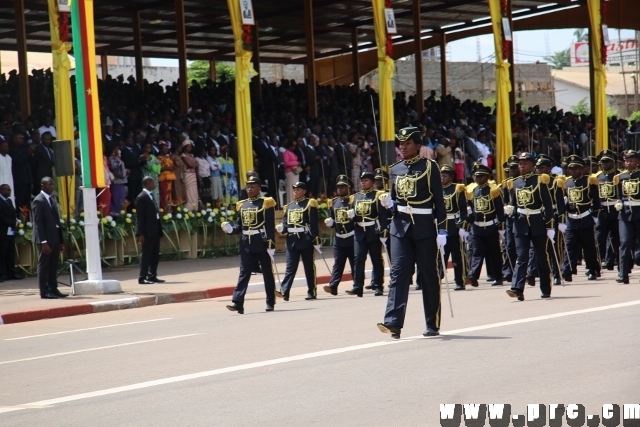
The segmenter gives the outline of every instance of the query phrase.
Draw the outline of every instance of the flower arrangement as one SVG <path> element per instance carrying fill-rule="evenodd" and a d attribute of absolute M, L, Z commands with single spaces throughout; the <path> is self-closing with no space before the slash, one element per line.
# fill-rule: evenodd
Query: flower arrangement
<path fill-rule="evenodd" d="M 607 50 L 607 46 L 605 42 L 605 36 L 604 32 L 606 23 L 606 18 L 608 10 L 607 0 L 601 0 L 600 7 L 600 13 L 601 11 L 600 20 L 601 42 L 601 56 L 602 56 L 601 60 L 603 65 L 606 65 L 608 55 Z"/>
<path fill-rule="evenodd" d="M 251 51 L 252 49 L 252 26 L 250 25 L 243 25 L 242 40 L 243 49 L 246 51 Z"/>
<path fill-rule="evenodd" d="M 323 195 L 322 198 L 317 198 L 316 200 L 318 204 L 318 214 L 319 218 L 324 219 L 328 218 L 330 216 L 330 212 L 327 201 L 326 196 Z"/>
<path fill-rule="evenodd" d="M 510 59 L 511 45 L 512 41 L 505 40 L 504 27 L 503 29 L 503 35 L 502 39 L 503 43 L 502 50 L 503 58 L 505 61 Z M 509 9 L 507 0 L 501 0 L 500 4 L 501 14 L 502 18 L 509 18 Z"/>
<path fill-rule="evenodd" d="M 392 35 L 387 32 L 386 41 L 386 55 L 391 58 L 393 51 L 393 42 Z M 392 8 L 392 0 L 385 0 L 385 8 Z"/>
<path fill-rule="evenodd" d="M 19 220 L 17 224 L 15 238 L 15 244 L 20 245 L 27 244 L 31 244 L 31 240 L 33 232 L 33 226 L 32 222 Z"/>

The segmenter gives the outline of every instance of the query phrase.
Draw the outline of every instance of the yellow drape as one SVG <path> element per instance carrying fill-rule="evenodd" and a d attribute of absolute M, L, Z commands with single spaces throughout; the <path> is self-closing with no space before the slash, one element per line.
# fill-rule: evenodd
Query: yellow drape
<path fill-rule="evenodd" d="M 595 100 L 594 104 L 595 108 L 595 149 L 594 153 L 597 154 L 609 147 L 608 134 L 607 104 L 606 97 L 606 72 L 605 67 L 602 63 L 602 54 L 601 47 L 602 45 L 601 0 L 588 0 L 588 5 L 590 20 L 591 44 L 590 48 L 592 53 L 591 58 L 594 68 Z"/>
<path fill-rule="evenodd" d="M 513 152 L 509 93 L 512 89 L 509 73 L 510 64 L 504 60 L 503 49 L 502 21 L 500 0 L 489 0 L 489 4 L 493 30 L 494 38 L 496 62 L 496 105 L 497 109 L 496 138 L 496 161 L 494 166 L 497 172 L 497 177 L 496 181 L 500 182 L 506 178 L 502 165 Z"/>
<path fill-rule="evenodd" d="M 57 140 L 69 140 L 73 143 L 75 139 L 74 134 L 73 111 L 71 87 L 69 73 L 71 66 L 68 53 L 71 48 L 70 44 L 61 42 L 59 35 L 59 18 L 57 0 L 48 0 L 49 17 L 53 59 L 53 82 L 55 102 Z M 75 209 L 75 174 L 70 177 L 62 177 L 58 178 L 57 190 L 59 195 L 60 204 L 64 215 L 68 215 L 67 208 L 67 198 L 69 198 L 69 203 L 72 214 Z M 72 149 L 71 158 L 74 172 L 75 170 L 75 156 Z"/>
<path fill-rule="evenodd" d="M 253 169 L 252 132 L 252 116 L 251 112 L 250 83 L 251 78 L 257 75 L 251 64 L 252 53 L 243 48 L 242 35 L 243 31 L 242 18 L 239 0 L 227 0 L 232 25 L 235 44 L 236 70 L 235 92 L 236 98 L 236 122 L 238 143 L 237 147 L 238 151 L 238 159 L 239 177 L 240 185 L 244 186 L 246 182 L 246 172 Z"/>
<path fill-rule="evenodd" d="M 372 0 L 373 12 L 376 38 L 378 57 L 379 93 L 380 129 L 380 137 L 381 141 L 395 141 L 395 129 L 392 84 L 391 80 L 394 73 L 394 61 L 387 55 L 386 48 L 387 34 L 384 9 L 385 9 L 385 0 Z"/>

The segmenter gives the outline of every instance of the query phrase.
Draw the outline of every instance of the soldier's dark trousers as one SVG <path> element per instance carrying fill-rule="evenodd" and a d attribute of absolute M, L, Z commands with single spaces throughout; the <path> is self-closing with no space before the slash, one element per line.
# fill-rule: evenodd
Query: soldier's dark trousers
<path fill-rule="evenodd" d="M 315 249 L 312 247 L 307 249 L 297 250 L 295 249 L 291 250 L 287 249 L 286 256 L 286 269 L 284 278 L 282 282 L 282 293 L 287 296 L 289 295 L 298 267 L 300 259 L 302 258 L 308 289 L 308 293 L 315 296 L 317 291 L 316 286 L 316 272 L 314 258 Z"/>
<path fill-rule="evenodd" d="M 634 248 L 636 243 L 636 239 L 640 238 L 640 221 L 630 222 L 619 220 L 620 245 L 620 261 L 619 276 L 624 279 L 628 279 L 628 277 L 632 267 L 634 252 Z"/>
<path fill-rule="evenodd" d="M 554 280 L 560 280 L 560 270 L 558 265 L 556 261 L 556 256 L 553 249 L 552 243 L 548 240 L 547 249 L 547 257 L 551 265 L 551 270 Z M 527 271 L 527 276 L 532 277 L 538 277 L 539 275 L 537 258 L 533 246 L 530 249 L 530 254 L 529 265 Z M 556 250 L 558 254 L 560 258 L 560 254 L 557 243 L 557 237 L 556 238 Z M 558 237 L 558 232 L 556 229 L 556 235 Z"/>
<path fill-rule="evenodd" d="M 482 269 L 483 260 L 486 259 L 488 272 L 494 280 L 502 281 L 502 258 L 499 239 L 499 235 L 497 229 L 495 232 L 488 236 L 477 236 L 471 233 L 469 237 L 471 246 L 473 246 L 473 253 L 470 262 L 470 266 L 469 277 L 479 280 Z"/>
<path fill-rule="evenodd" d="M 348 259 L 351 268 L 352 276 L 354 273 L 354 247 L 352 246 L 346 247 L 333 245 L 334 263 L 331 278 L 329 286 L 333 288 L 337 288 L 341 281 L 345 266 Z"/>
<path fill-rule="evenodd" d="M 593 227 L 579 229 L 571 229 L 571 232 L 565 234 L 565 242 L 570 258 L 570 262 L 565 259 L 563 263 L 562 275 L 565 277 L 571 277 L 571 266 L 577 265 L 578 255 L 583 252 L 586 265 L 587 272 L 595 273 L 600 271 L 600 267 L 597 254 L 594 231 Z"/>
<path fill-rule="evenodd" d="M 452 235 L 447 236 L 447 243 L 445 246 L 444 258 L 447 265 L 450 255 L 452 260 L 454 271 L 455 284 L 458 286 L 463 286 L 464 282 L 463 271 L 463 263 L 460 238 L 457 232 Z M 440 271 L 440 277 L 444 277 L 444 273 L 442 270 L 442 263 L 439 256 L 438 259 L 438 263 Z"/>
<path fill-rule="evenodd" d="M 382 279 L 384 275 L 384 267 L 382 259 L 382 244 L 378 238 L 376 240 L 367 242 L 366 240 L 355 240 L 354 243 L 355 268 L 353 281 L 354 283 L 354 288 L 362 289 L 364 287 L 365 273 L 365 266 L 367 254 L 370 256 L 373 268 L 372 277 L 372 288 L 382 288 Z"/>
<path fill-rule="evenodd" d="M 512 278 L 511 290 L 517 290 L 524 291 L 525 281 L 529 259 L 529 253 L 532 243 L 537 260 L 538 270 L 540 280 L 540 290 L 542 295 L 551 295 L 551 280 L 550 261 L 547 254 L 547 242 L 549 241 L 546 234 L 533 237 L 529 235 L 519 234 L 515 234 L 517 257 L 513 279 Z"/>
<path fill-rule="evenodd" d="M 266 296 L 266 304 L 275 305 L 275 282 L 269 254 L 265 251 L 260 253 L 248 253 L 242 250 L 240 252 L 240 272 L 237 285 L 232 296 L 232 302 L 240 306 L 244 306 L 244 300 L 248 285 L 254 265 L 257 261 L 261 267 L 264 281 Z"/>
<path fill-rule="evenodd" d="M 507 279 L 511 279 L 513 276 L 513 270 L 517 256 L 515 241 L 515 238 L 512 230 L 513 224 L 512 220 L 508 217 L 504 241 L 502 246 L 503 252 L 503 265 L 502 272 L 503 278 Z"/>
<path fill-rule="evenodd" d="M 615 264 L 618 260 L 620 243 L 619 226 L 619 220 L 608 220 L 600 219 L 596 227 L 596 232 L 598 243 L 598 248 L 600 252 L 600 261 L 605 264 L 606 268 L 613 268 Z"/>
<path fill-rule="evenodd" d="M 384 323 L 402 328 L 404 323 L 413 267 L 417 262 L 422 288 L 422 296 L 427 328 L 438 331 L 440 327 L 440 283 L 436 261 L 438 254 L 435 236 L 414 241 L 411 227 L 403 238 L 391 236 L 391 272 L 387 307 L 385 312 Z"/>

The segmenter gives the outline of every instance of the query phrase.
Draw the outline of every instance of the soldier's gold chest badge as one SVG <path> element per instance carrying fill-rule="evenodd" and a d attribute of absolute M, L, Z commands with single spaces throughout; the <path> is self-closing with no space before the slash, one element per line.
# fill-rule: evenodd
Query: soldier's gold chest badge
<path fill-rule="evenodd" d="M 366 217 L 370 216 L 372 212 L 372 205 L 373 201 L 367 200 L 357 200 L 355 203 L 355 211 L 356 215 Z"/>
<path fill-rule="evenodd" d="M 242 220 L 243 225 L 249 227 L 256 226 L 258 223 L 258 209 L 256 208 L 243 208 L 241 212 Z"/>
<path fill-rule="evenodd" d="M 571 203 L 582 203 L 583 201 L 583 193 L 584 187 L 573 187 L 568 189 L 568 198 Z"/>
<path fill-rule="evenodd" d="M 611 182 L 603 182 L 605 183 L 600 183 L 599 188 L 599 194 L 600 198 L 607 199 L 614 198 L 615 196 L 615 185 Z"/>
<path fill-rule="evenodd" d="M 516 191 L 516 195 L 518 206 L 524 207 L 528 206 L 534 202 L 534 195 L 532 185 L 527 187 L 517 188 Z"/>
<path fill-rule="evenodd" d="M 303 224 L 304 220 L 304 209 L 288 209 L 287 212 L 287 222 L 290 224 L 294 224 L 296 225 Z"/>
<path fill-rule="evenodd" d="M 448 196 L 444 196 L 444 200 L 445 206 L 446 211 L 449 212 L 453 211 L 454 209 L 453 197 L 456 195 L 455 194 Z"/>
<path fill-rule="evenodd" d="M 417 177 L 420 176 L 416 174 L 414 175 L 408 175 L 398 176 L 396 180 L 396 193 L 399 198 L 404 199 L 408 199 L 416 197 L 417 193 Z"/>
<path fill-rule="evenodd" d="M 493 211 L 492 207 L 491 198 L 488 196 L 480 196 L 482 197 L 478 197 L 474 198 L 474 207 L 476 212 L 479 213 L 489 213 Z"/>
<path fill-rule="evenodd" d="M 346 208 L 337 208 L 339 209 L 335 209 L 335 211 L 336 223 L 341 224 L 346 224 L 350 222 L 350 220 L 348 216 L 348 209 Z"/>
<path fill-rule="evenodd" d="M 623 193 L 625 196 L 637 196 L 640 188 L 640 180 L 636 178 L 636 179 L 625 180 L 623 183 L 622 187 Z"/>

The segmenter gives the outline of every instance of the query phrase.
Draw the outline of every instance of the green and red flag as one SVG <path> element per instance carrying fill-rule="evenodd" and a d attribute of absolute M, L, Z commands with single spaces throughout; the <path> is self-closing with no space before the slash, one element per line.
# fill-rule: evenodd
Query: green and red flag
<path fill-rule="evenodd" d="M 105 187 L 105 178 L 103 158 L 101 129 L 96 67 L 93 0 L 72 0 L 71 4 L 73 45 L 73 52 L 76 63 L 76 83 L 77 105 L 83 184 L 84 188 L 100 188 Z"/>

